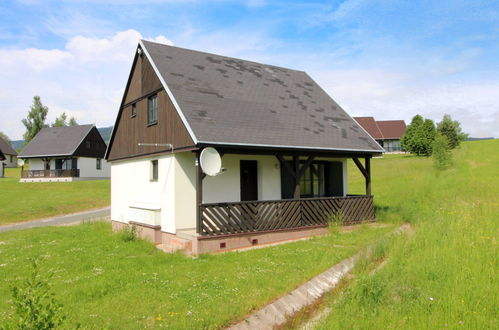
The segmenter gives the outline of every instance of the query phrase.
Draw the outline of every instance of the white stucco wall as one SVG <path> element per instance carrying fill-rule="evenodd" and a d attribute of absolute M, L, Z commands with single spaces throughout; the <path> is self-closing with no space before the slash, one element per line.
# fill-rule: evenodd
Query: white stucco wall
<path fill-rule="evenodd" d="M 195 229 L 196 223 L 196 180 L 195 155 L 190 151 L 177 154 L 131 160 L 118 161 L 111 163 L 111 220 L 123 222 L 136 221 L 154 225 L 161 225 L 162 231 L 173 233 L 181 229 Z M 256 160 L 258 164 L 258 200 L 281 200 L 280 166 L 278 160 L 273 156 L 234 155 L 229 154 L 222 157 L 222 167 L 226 168 L 226 172 L 214 177 L 207 176 L 203 181 L 203 203 L 230 202 L 240 201 L 240 160 Z M 347 195 L 347 172 L 346 159 L 339 159 L 323 158 L 329 161 L 339 161 L 343 163 L 343 174 L 344 194 Z M 151 163 L 153 159 L 158 159 L 158 182 L 150 182 Z"/>
<path fill-rule="evenodd" d="M 43 170 L 44 168 L 44 163 L 41 159 L 35 158 L 31 159 L 29 159 L 29 170 Z M 51 163 L 51 168 L 56 168 L 55 167 L 55 163 L 53 167 Z"/>
<path fill-rule="evenodd" d="M 17 156 L 13 155 L 8 155 L 6 154 L 4 155 L 6 159 L 1 162 L 7 165 L 4 167 L 13 168 L 17 167 Z"/>
<path fill-rule="evenodd" d="M 133 160 L 119 161 L 111 163 L 111 219 L 116 221 L 125 222 L 134 221 L 145 222 L 151 225 L 161 225 L 162 230 L 168 232 L 175 233 L 175 158 L 172 154 L 163 156 Z M 151 181 L 151 160 L 158 159 L 158 181 Z M 151 214 L 155 212 L 159 212 L 158 223 L 150 223 Z M 143 219 L 139 219 L 142 213 Z"/>
<path fill-rule="evenodd" d="M 110 178 L 110 164 L 105 160 L 101 158 L 101 169 L 97 171 L 96 164 L 96 158 L 78 157 L 78 169 L 80 169 L 80 177 L 85 178 L 100 178 L 105 179 Z M 51 169 L 55 169 L 55 162 L 56 161 L 52 161 L 54 164 L 51 164 Z"/>
<path fill-rule="evenodd" d="M 226 169 L 226 172 L 214 177 L 207 176 L 203 181 L 203 203 L 230 202 L 235 202 L 240 201 L 240 160 L 257 160 L 258 186 L 258 200 L 276 200 L 281 199 L 280 168 L 279 162 L 275 156 L 267 156 L 237 155 L 229 154 L 222 157 L 222 167 Z"/>

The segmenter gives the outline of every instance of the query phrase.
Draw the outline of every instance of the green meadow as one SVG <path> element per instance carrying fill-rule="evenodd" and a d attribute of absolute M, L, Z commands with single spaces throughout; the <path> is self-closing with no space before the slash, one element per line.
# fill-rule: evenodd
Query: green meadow
<path fill-rule="evenodd" d="M 103 207 L 110 205 L 110 181 L 106 180 L 71 182 L 45 183 L 19 183 L 20 172 L 20 168 L 6 168 L 5 178 L 0 178 L 0 225 L 37 219 L 58 215 L 76 212 L 88 209 Z"/>
<path fill-rule="evenodd" d="M 29 257 L 42 257 L 41 274 L 52 274 L 50 281 L 56 299 L 61 302 L 67 319 L 63 327 L 104 328 L 220 328 L 242 319 L 246 315 L 281 296 L 367 245 L 377 241 L 376 255 L 384 266 L 376 271 L 368 264 L 358 268 L 339 290 L 327 296 L 322 305 L 332 306 L 333 312 L 317 326 L 324 329 L 419 328 L 497 328 L 498 286 L 496 279 L 499 261 L 497 247 L 499 212 L 499 141 L 466 142 L 454 154 L 454 166 L 443 172 L 434 171 L 431 159 L 402 155 L 389 156 L 372 160 L 373 186 L 378 219 L 384 226 L 360 226 L 352 232 L 342 232 L 287 244 L 254 250 L 202 256 L 193 259 L 177 254 L 164 254 L 152 245 L 141 240 L 125 242 L 120 234 L 112 233 L 109 223 L 93 223 L 70 227 L 39 228 L 0 234 L 0 326 L 13 316 L 10 288 L 22 282 L 30 272 Z M 349 164 L 350 193 L 363 193 L 363 179 L 354 164 Z M 385 236 L 398 225 L 408 221 L 414 229 L 414 235 Z"/>
<path fill-rule="evenodd" d="M 329 296 L 325 304 L 332 307 L 332 313 L 319 325 L 319 329 L 388 329 L 393 328 L 428 329 L 462 328 L 473 329 L 499 328 L 499 286 L 497 278 L 499 266 L 499 256 L 497 243 L 499 231 L 499 140 L 464 143 L 460 149 L 454 151 L 454 166 L 445 172 L 437 172 L 432 168 L 431 159 L 397 156 L 376 160 L 374 168 L 374 192 L 379 209 L 380 219 L 389 220 L 401 218 L 410 222 L 415 230 L 415 235 L 391 240 L 383 247 L 385 266 L 376 271 L 365 267 L 357 272 L 355 279 L 343 290 Z"/>

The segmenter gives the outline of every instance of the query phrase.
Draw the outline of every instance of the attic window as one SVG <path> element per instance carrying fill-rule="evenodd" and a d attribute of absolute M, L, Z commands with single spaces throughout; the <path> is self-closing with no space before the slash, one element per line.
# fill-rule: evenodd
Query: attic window
<path fill-rule="evenodd" d="M 148 98 L 148 125 L 152 125 L 157 123 L 157 95 L 153 95 Z"/>
<path fill-rule="evenodd" d="M 85 145 L 86 149 L 90 149 L 91 147 L 91 142 L 90 141 L 86 141 Z"/>
<path fill-rule="evenodd" d="M 132 118 L 136 117 L 137 113 L 137 110 L 135 102 L 133 105 L 132 103 L 131 112 L 131 118 Z"/>

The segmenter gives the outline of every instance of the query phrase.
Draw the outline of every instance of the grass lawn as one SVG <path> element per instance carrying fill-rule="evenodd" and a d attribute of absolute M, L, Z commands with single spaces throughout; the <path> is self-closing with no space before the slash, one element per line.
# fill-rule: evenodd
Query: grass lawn
<path fill-rule="evenodd" d="M 386 266 L 375 273 L 361 272 L 347 289 L 331 297 L 328 304 L 333 305 L 333 312 L 318 328 L 323 329 L 342 329 L 346 328 L 363 329 L 412 328 L 416 329 L 433 328 L 454 328 L 483 329 L 499 327 L 499 286 L 497 278 L 499 263 L 497 240 L 499 236 L 499 140 L 464 143 L 461 148 L 454 152 L 455 164 L 451 169 L 438 174 L 432 167 L 431 159 L 402 156 L 389 157 L 374 160 L 373 188 L 381 219 L 396 219 L 401 216 L 414 224 L 417 233 L 410 239 L 394 240 L 389 247 Z M 352 183 L 360 188 L 360 181 L 357 177 Z"/>
<path fill-rule="evenodd" d="M 215 255 L 204 255 L 195 260 L 178 254 L 165 254 L 145 241 L 124 242 L 118 234 L 112 234 L 109 223 L 91 223 L 73 227 L 40 228 L 0 234 L 0 320 L 6 322 L 12 314 L 9 287 L 22 281 L 30 271 L 28 257 L 43 256 L 42 273 L 52 272 L 54 276 L 51 280 L 56 299 L 63 304 L 67 320 L 65 327 L 73 328 L 80 324 L 85 328 L 116 328 L 168 327 L 176 329 L 201 328 L 218 328 L 244 316 L 254 309 L 272 301 L 392 230 L 394 226 L 378 227 L 361 226 L 355 231 L 334 234 L 277 246 L 243 252 L 232 252 Z"/>
<path fill-rule="evenodd" d="M 20 172 L 20 168 L 13 169 L 6 168 L 5 178 L 0 178 L 0 225 L 30 220 L 80 211 L 87 209 L 102 207 L 106 206 L 110 204 L 110 180 L 49 183 L 19 183 Z"/>

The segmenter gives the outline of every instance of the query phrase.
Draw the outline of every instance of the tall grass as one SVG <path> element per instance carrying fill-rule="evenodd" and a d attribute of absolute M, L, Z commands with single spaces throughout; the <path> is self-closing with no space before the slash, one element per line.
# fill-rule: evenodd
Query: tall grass
<path fill-rule="evenodd" d="M 465 143 L 454 155 L 456 162 L 452 168 L 440 173 L 433 169 L 430 159 L 408 157 L 388 158 L 375 161 L 374 170 L 376 200 L 379 204 L 379 218 L 409 220 L 417 230 L 411 239 L 398 239 L 390 245 L 387 265 L 376 273 L 364 272 L 357 281 L 341 295 L 333 298 L 334 307 L 332 315 L 318 328 L 328 329 L 333 328 L 455 328 L 459 327 L 478 329 L 498 327 L 499 291 L 497 276 L 499 261 L 497 242 L 499 227 L 499 140 Z"/>

